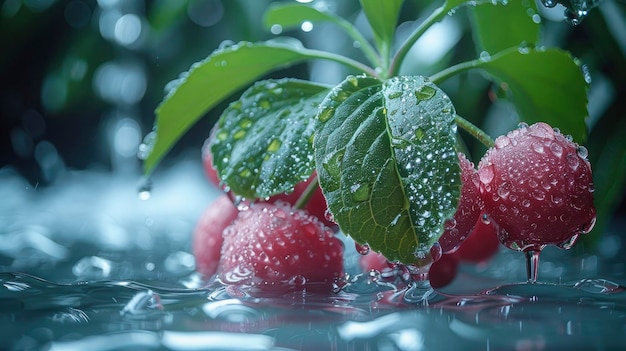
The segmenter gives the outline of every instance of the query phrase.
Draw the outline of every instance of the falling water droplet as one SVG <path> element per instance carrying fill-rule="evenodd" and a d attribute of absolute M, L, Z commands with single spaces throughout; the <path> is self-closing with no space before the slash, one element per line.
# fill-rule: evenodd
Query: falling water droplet
<path fill-rule="evenodd" d="M 140 181 L 140 183 L 138 189 L 138 195 L 139 199 L 143 200 L 147 200 L 150 199 L 153 185 L 151 179 L 146 177 L 143 177 Z"/>

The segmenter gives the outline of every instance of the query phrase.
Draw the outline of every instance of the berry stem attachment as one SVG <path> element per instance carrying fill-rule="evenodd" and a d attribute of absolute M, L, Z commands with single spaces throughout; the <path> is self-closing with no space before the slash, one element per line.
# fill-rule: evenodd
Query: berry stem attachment
<path fill-rule="evenodd" d="M 494 140 L 487 134 L 481 129 L 466 119 L 458 115 L 455 115 L 455 121 L 457 125 L 474 137 L 480 142 L 488 148 L 493 147 L 494 145 Z"/>
<path fill-rule="evenodd" d="M 538 271 L 539 265 L 539 260 L 540 250 L 530 250 L 525 252 L 526 259 L 527 277 L 527 283 L 533 284 L 537 282 Z"/>
<path fill-rule="evenodd" d="M 318 186 L 318 180 L 317 173 L 308 185 L 306 188 L 302 193 L 294 205 L 294 208 L 300 209 L 304 209 L 305 207 L 316 190 Z"/>

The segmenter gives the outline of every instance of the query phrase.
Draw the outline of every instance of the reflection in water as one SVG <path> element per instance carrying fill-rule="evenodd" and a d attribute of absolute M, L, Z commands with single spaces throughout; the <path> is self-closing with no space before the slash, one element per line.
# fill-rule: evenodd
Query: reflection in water
<path fill-rule="evenodd" d="M 230 346 L 239 350 L 369 350 L 490 349 L 547 350 L 568 347 L 576 349 L 625 347 L 626 342 L 619 338 L 626 330 L 626 295 L 621 284 L 605 279 L 580 279 L 560 284 L 503 284 L 523 280 L 523 259 L 503 253 L 490 265 L 474 271 L 465 271 L 444 291 L 432 292 L 425 300 L 420 286 L 377 274 L 359 272 L 355 243 L 346 243 L 346 284 L 334 295 L 292 294 L 275 298 L 251 298 L 238 290 L 203 281 L 194 272 L 194 261 L 189 249 L 191 231 L 200 212 L 217 192 L 207 186 L 200 165 L 183 163 L 154 181 L 159 184 L 148 201 L 137 198 L 136 183 L 113 176 L 86 172 L 79 177 L 69 172 L 62 174 L 54 187 L 32 189 L 6 169 L 0 173 L 0 193 L 10 195 L 0 205 L 0 299 L 0 349 L 104 350 L 119 349 L 174 350 L 224 349 Z M 567 257 L 554 261 L 549 256 L 543 263 L 547 278 L 597 276 L 602 266 L 601 256 L 586 256 L 571 263 Z"/>

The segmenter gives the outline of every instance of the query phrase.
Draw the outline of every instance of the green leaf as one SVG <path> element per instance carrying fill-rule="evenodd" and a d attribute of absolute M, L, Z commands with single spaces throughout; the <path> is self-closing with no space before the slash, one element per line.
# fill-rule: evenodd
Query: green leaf
<path fill-rule="evenodd" d="M 348 76 L 346 80 L 332 90 L 321 104 L 318 114 L 314 146 L 315 159 L 319 180 L 330 210 L 343 232 L 353 237 L 357 242 L 369 244 L 373 250 L 380 252 L 389 259 L 409 263 L 419 262 L 443 232 L 444 221 L 455 214 L 460 190 L 460 173 L 455 148 L 455 110 L 449 99 L 439 88 L 422 77 L 396 77 L 384 83 L 374 78 Z"/>
<path fill-rule="evenodd" d="M 533 49 L 521 50 L 515 48 L 493 56 L 490 60 L 480 61 L 478 67 L 482 68 L 490 78 L 498 82 L 501 88 L 507 92 L 508 97 L 515 106 L 520 116 L 521 120 L 530 124 L 541 121 L 560 128 L 563 133 L 571 135 L 576 141 L 581 142 L 585 140 L 587 133 L 585 119 L 588 115 L 586 90 L 588 86 L 585 80 L 580 66 L 568 53 L 558 49 L 538 50 Z"/>
<path fill-rule="evenodd" d="M 271 29 L 272 26 L 279 25 L 285 30 L 296 28 L 301 26 L 302 23 L 306 21 L 315 22 L 332 22 L 341 26 L 342 26 L 343 19 L 329 12 L 321 11 L 309 5 L 297 3 L 272 3 L 265 14 L 264 20 L 264 24 L 267 29 Z"/>
<path fill-rule="evenodd" d="M 523 45 L 526 46 L 534 46 L 538 43 L 540 31 L 540 17 L 537 10 L 535 1 L 511 0 L 502 4 L 497 4 L 488 3 L 471 7 L 469 12 L 474 36 L 478 53 L 483 51 L 493 54 L 509 48 Z"/>
<path fill-rule="evenodd" d="M 297 44 L 285 42 L 268 41 L 259 43 L 242 42 L 238 44 L 224 47 L 215 51 L 204 60 L 194 64 L 189 71 L 184 73 L 171 87 L 169 92 L 156 110 L 155 136 L 153 136 L 153 143 L 149 145 L 149 151 L 144 163 L 144 171 L 149 174 L 181 136 L 201 117 L 209 110 L 231 94 L 244 87 L 265 74 L 275 69 L 297 63 L 311 56 L 305 53 L 303 48 Z"/>
<path fill-rule="evenodd" d="M 380 65 L 380 60 L 377 54 L 370 44 L 356 28 L 348 21 L 330 12 L 325 11 L 306 4 L 292 3 L 272 3 L 265 14 L 264 21 L 265 26 L 269 31 L 274 25 L 278 25 L 285 30 L 292 29 L 301 26 L 303 22 L 307 21 L 315 23 L 320 22 L 330 22 L 335 24 L 344 30 L 354 41 L 359 43 L 362 50 L 371 63 L 375 65 Z"/>
<path fill-rule="evenodd" d="M 296 183 L 307 179 L 314 169 L 312 144 L 315 118 L 319 104 L 328 93 L 329 87 L 295 79 L 259 81 L 244 92 L 240 99 L 230 104 L 220 117 L 211 145 L 214 163 L 220 177 L 235 194 L 251 199 L 268 197 L 275 194 L 291 191 Z"/>
<path fill-rule="evenodd" d="M 365 14 L 372 29 L 375 41 L 384 60 L 390 59 L 390 52 L 394 34 L 403 0 L 360 0 L 361 6 Z M 387 65 L 382 68 L 386 69 Z"/>

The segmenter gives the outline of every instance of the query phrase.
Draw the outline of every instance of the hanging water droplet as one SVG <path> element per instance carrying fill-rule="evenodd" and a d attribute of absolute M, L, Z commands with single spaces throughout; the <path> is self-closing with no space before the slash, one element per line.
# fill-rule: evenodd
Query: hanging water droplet
<path fill-rule="evenodd" d="M 152 151 L 156 142 L 157 138 L 157 134 L 154 130 L 145 136 L 141 144 L 139 145 L 137 153 L 137 157 L 141 160 L 146 160 L 149 155 Z"/>
<path fill-rule="evenodd" d="M 138 189 L 138 195 L 139 199 L 144 200 L 148 200 L 151 196 L 152 186 L 153 188 L 152 179 L 148 178 L 145 177 L 140 180 L 140 183 Z"/>
<path fill-rule="evenodd" d="M 482 223 L 483 223 L 487 225 L 489 225 L 491 222 L 491 220 L 488 214 L 484 213 L 481 217 L 481 219 Z"/>
<path fill-rule="evenodd" d="M 541 1 L 543 5 L 544 6 L 548 8 L 552 8 L 556 6 L 558 3 L 558 1 L 556 0 L 541 0 Z"/>
<path fill-rule="evenodd" d="M 357 252 L 358 253 L 362 255 L 366 255 L 370 253 L 371 249 L 369 245 L 367 243 L 363 244 L 358 244 L 360 243 L 355 242 L 355 248 Z"/>

